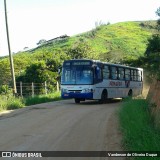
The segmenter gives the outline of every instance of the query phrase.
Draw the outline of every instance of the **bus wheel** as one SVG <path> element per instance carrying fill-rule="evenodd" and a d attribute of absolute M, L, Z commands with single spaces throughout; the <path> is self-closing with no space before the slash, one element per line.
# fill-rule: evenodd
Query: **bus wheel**
<path fill-rule="evenodd" d="M 101 98 L 99 101 L 100 104 L 106 103 L 108 99 L 107 100 L 108 96 L 108 95 L 106 90 L 105 89 L 102 93 Z"/>
<path fill-rule="evenodd" d="M 131 88 L 128 93 L 128 97 L 132 99 L 133 94 Z"/>
<path fill-rule="evenodd" d="M 80 99 L 76 98 L 75 99 L 75 103 L 78 103 L 76 104 L 80 103 Z"/>

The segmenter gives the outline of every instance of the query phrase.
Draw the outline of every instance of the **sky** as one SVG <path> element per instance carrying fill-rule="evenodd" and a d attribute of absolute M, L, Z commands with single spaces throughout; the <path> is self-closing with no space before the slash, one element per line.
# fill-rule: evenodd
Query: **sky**
<path fill-rule="evenodd" d="M 95 28 L 95 22 L 100 22 L 106 23 L 110 22 L 111 24 L 119 22 L 130 21 L 153 20 L 157 20 L 159 16 L 156 16 L 155 12 L 160 6 L 160 0 L 6 0 L 7 4 L 7 10 L 8 22 L 10 38 L 11 52 L 15 53 L 19 51 L 23 51 L 25 47 L 31 48 L 35 47 L 39 40 L 43 39 L 48 40 L 66 34 L 69 36 L 71 36 L 88 31 Z M 4 0 L 0 0 L 0 56 L 8 55 L 8 48 L 7 43 L 5 23 L 4 6 Z"/>

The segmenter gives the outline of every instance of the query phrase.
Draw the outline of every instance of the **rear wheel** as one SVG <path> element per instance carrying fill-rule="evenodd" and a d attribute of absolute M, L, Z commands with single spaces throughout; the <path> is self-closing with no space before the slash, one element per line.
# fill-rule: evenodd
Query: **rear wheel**
<path fill-rule="evenodd" d="M 76 98 L 75 97 L 75 102 L 76 104 L 80 103 L 80 99 Z"/>
<path fill-rule="evenodd" d="M 133 93 L 131 89 L 130 89 L 128 93 L 128 97 L 132 99 Z"/>

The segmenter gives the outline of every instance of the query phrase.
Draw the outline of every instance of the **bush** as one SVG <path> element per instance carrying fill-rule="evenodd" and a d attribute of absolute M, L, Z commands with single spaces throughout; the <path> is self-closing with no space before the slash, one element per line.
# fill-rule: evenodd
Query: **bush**
<path fill-rule="evenodd" d="M 1 85 L 0 88 L 0 94 L 8 94 L 12 93 L 12 91 L 9 87 L 8 85 Z"/>
<path fill-rule="evenodd" d="M 0 110 L 11 110 L 21 108 L 25 105 L 24 104 L 22 98 L 18 98 L 11 96 L 0 96 L 0 100 L 1 102 L 0 106 Z"/>
<path fill-rule="evenodd" d="M 38 95 L 33 97 L 23 98 L 25 99 L 21 98 L 12 96 L 2 96 L 1 94 L 0 99 L 0 111 L 5 110 L 11 110 L 21 108 L 25 106 L 33 105 L 43 103 L 49 102 L 57 100 L 58 100 L 62 99 L 60 97 L 60 92 L 55 92 L 55 93 L 44 95 Z"/>
<path fill-rule="evenodd" d="M 14 98 L 14 97 L 10 99 L 9 100 L 6 105 L 7 107 L 6 108 L 7 110 L 11 110 L 16 109 L 23 108 L 24 105 L 21 98 Z"/>

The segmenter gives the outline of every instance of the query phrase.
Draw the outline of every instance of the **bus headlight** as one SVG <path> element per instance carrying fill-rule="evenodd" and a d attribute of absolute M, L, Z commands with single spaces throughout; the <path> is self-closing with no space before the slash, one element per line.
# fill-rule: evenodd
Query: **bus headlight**
<path fill-rule="evenodd" d="M 61 91 L 64 92 L 68 92 L 68 90 L 63 88 L 62 89 Z"/>

